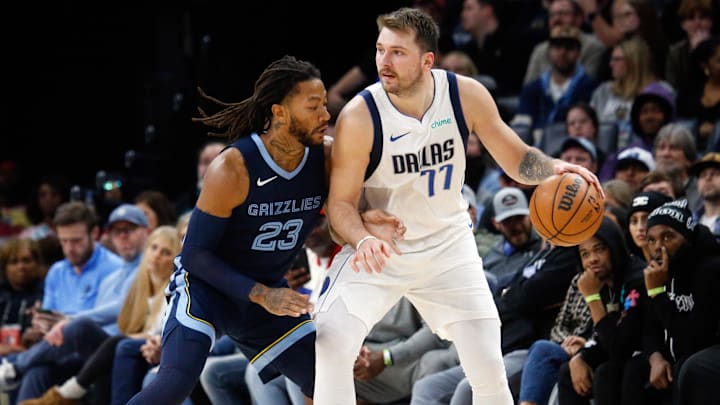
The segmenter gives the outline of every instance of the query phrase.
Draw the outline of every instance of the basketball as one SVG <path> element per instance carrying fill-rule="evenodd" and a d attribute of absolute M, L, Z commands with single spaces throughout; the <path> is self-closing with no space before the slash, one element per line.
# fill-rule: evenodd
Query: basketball
<path fill-rule="evenodd" d="M 600 227 L 604 213 L 604 201 L 602 195 L 581 176 L 575 173 L 566 173 L 549 177 L 536 186 L 533 192 L 529 203 L 530 219 L 538 234 L 554 245 L 563 246 L 575 246 L 592 237 Z"/>

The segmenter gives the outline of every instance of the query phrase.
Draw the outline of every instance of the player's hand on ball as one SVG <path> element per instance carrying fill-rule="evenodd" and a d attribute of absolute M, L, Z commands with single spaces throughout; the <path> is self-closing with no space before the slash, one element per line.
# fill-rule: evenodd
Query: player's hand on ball
<path fill-rule="evenodd" d="M 570 172 L 579 174 L 591 185 L 595 188 L 598 193 L 602 196 L 603 200 L 605 199 L 604 191 L 600 182 L 595 174 L 586 168 L 578 165 L 567 162 L 558 159 L 554 159 L 554 174 L 561 174 Z"/>

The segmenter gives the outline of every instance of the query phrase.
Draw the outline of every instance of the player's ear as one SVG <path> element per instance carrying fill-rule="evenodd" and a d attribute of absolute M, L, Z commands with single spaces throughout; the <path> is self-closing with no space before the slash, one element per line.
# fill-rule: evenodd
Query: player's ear
<path fill-rule="evenodd" d="M 289 113 L 287 109 L 284 105 L 280 104 L 273 104 L 271 107 L 271 111 L 273 115 L 273 121 L 284 123 L 289 123 Z"/>
<path fill-rule="evenodd" d="M 429 52 L 429 51 L 424 53 L 423 60 L 423 65 L 427 70 L 431 69 L 435 67 L 435 53 L 433 52 Z"/>

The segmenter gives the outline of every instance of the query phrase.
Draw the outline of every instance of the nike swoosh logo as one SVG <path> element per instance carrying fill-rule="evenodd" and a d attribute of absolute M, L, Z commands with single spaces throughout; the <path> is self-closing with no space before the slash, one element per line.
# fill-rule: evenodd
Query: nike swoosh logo
<path fill-rule="evenodd" d="M 405 136 L 410 134 L 410 132 L 407 132 L 396 136 L 392 135 L 390 137 L 390 141 L 393 142 L 394 142 Z"/>
<path fill-rule="evenodd" d="M 276 179 L 279 176 L 274 176 L 263 180 L 260 178 L 258 178 L 256 183 L 258 187 L 261 187 Z"/>

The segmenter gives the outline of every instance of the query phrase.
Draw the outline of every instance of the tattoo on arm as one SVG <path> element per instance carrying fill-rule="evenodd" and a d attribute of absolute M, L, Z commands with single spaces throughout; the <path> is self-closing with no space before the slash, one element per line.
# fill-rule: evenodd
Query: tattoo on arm
<path fill-rule="evenodd" d="M 258 297 L 262 296 L 262 295 L 266 294 L 266 287 L 260 283 L 256 283 L 252 288 L 249 294 L 249 300 L 252 302 L 257 302 Z"/>
<path fill-rule="evenodd" d="M 552 159 L 547 156 L 535 148 L 530 148 L 521 161 L 519 168 L 519 175 L 523 181 L 527 182 L 530 184 L 536 184 L 542 180 L 554 174 Z"/>

